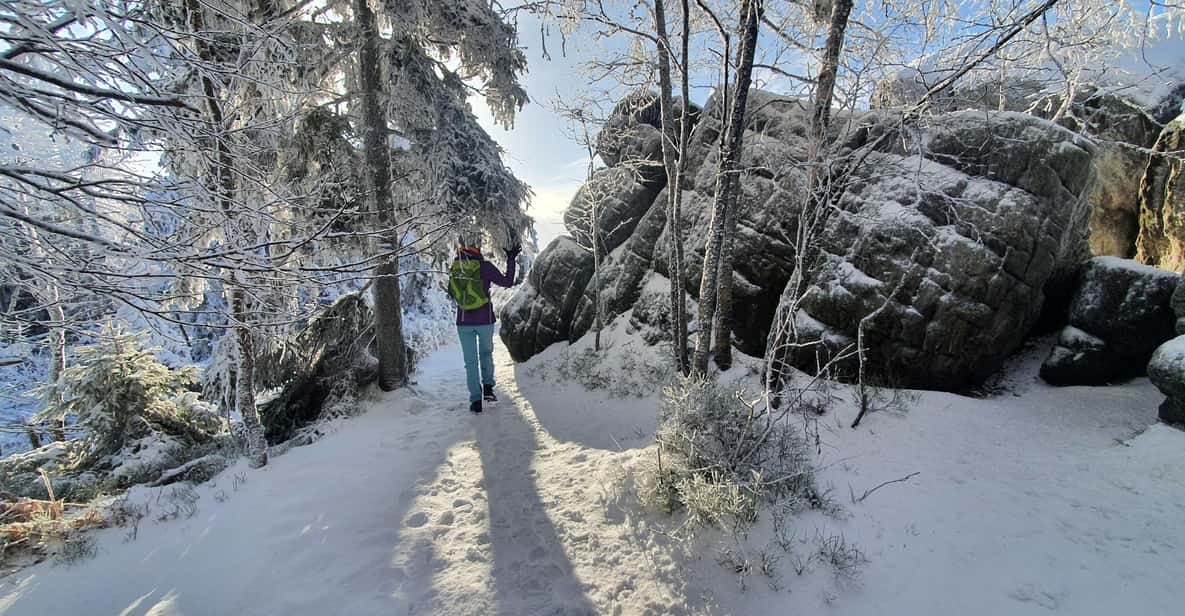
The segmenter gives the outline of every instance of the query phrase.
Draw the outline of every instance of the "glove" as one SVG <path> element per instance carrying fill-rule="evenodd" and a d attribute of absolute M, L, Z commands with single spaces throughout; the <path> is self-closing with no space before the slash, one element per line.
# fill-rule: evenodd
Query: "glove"
<path fill-rule="evenodd" d="M 513 260 L 521 253 L 522 249 L 521 245 L 517 242 L 505 251 L 508 259 Z"/>

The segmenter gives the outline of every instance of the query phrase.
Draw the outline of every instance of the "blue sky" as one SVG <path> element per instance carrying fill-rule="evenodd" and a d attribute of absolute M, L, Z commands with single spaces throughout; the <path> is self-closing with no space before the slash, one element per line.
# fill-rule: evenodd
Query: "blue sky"
<path fill-rule="evenodd" d="M 556 95 L 572 94 L 584 85 L 585 79 L 581 73 L 580 63 L 588 57 L 573 46 L 569 46 L 567 57 L 560 54 L 558 38 L 553 37 L 547 42 L 551 57 L 549 61 L 543 57 L 537 19 L 523 15 L 520 25 L 521 42 L 528 59 L 529 72 L 524 76 L 523 84 L 532 100 L 518 115 L 513 129 L 505 130 L 496 124 L 483 99 L 474 99 L 473 106 L 481 124 L 505 150 L 504 160 L 519 178 L 530 184 L 535 194 L 529 211 L 536 221 L 540 249 L 563 232 L 562 215 L 573 195 L 585 178 L 587 170 L 587 155 L 583 147 L 574 142 L 565 131 L 565 123 L 548 105 Z"/>

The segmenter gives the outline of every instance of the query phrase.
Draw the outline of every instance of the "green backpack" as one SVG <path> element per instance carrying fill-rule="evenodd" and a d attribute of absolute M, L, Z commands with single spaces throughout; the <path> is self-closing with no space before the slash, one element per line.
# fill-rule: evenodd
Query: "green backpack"
<path fill-rule="evenodd" d="M 475 260 L 462 260 L 458 259 L 450 266 L 449 285 L 449 293 L 452 298 L 462 310 L 474 310 L 482 307 L 489 303 L 490 299 L 484 289 L 480 274 L 481 261 Z"/>

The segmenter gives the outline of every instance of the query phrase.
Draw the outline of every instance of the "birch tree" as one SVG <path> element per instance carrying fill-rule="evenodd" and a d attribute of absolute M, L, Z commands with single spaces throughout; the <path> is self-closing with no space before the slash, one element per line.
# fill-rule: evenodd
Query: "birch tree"
<path fill-rule="evenodd" d="M 702 375 L 707 374 L 713 327 L 718 309 L 731 310 L 731 302 L 726 306 L 719 306 L 717 302 L 722 284 L 731 284 L 731 256 L 722 257 L 727 242 L 735 231 L 735 208 L 740 182 L 737 174 L 745 127 L 746 105 L 751 80 L 761 14 L 763 9 L 761 0 L 742 0 L 740 15 L 740 41 L 737 49 L 735 81 L 731 87 L 730 109 L 724 120 L 725 128 L 720 151 L 711 221 L 705 248 L 704 264 L 701 278 L 698 311 L 699 328 L 691 371 Z M 725 272 L 721 269 L 726 262 L 728 267 Z M 729 278 L 727 282 L 721 283 L 722 277 Z"/>
<path fill-rule="evenodd" d="M 667 29 L 665 0 L 654 0 L 654 25 L 657 41 L 658 69 L 661 120 L 663 137 L 662 147 L 664 168 L 667 180 L 667 215 L 671 245 L 669 253 L 671 334 L 676 365 L 680 373 L 687 374 L 689 370 L 687 336 L 688 332 L 682 275 L 683 269 L 682 203 L 683 179 L 686 167 L 687 148 L 691 127 L 689 85 L 690 12 L 687 0 L 681 0 L 681 34 L 677 66 L 682 103 L 679 121 L 675 121 L 672 91 L 671 63 L 675 55 Z"/>

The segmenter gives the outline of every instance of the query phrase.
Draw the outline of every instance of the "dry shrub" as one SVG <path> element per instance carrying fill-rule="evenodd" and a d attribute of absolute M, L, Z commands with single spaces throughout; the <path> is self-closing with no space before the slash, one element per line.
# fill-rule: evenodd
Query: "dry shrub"
<path fill-rule="evenodd" d="M 639 482 L 639 495 L 643 502 L 667 512 L 684 511 L 691 527 L 721 527 L 743 535 L 756 521 L 762 505 L 791 501 L 819 507 L 823 501 L 815 484 L 810 444 L 799 429 L 786 419 L 791 409 L 772 410 L 766 403 L 764 396 L 750 396 L 743 387 L 729 387 L 706 379 L 693 377 L 681 379 L 665 390 L 660 423 L 656 436 L 657 448 L 655 459 L 643 472 Z"/>

